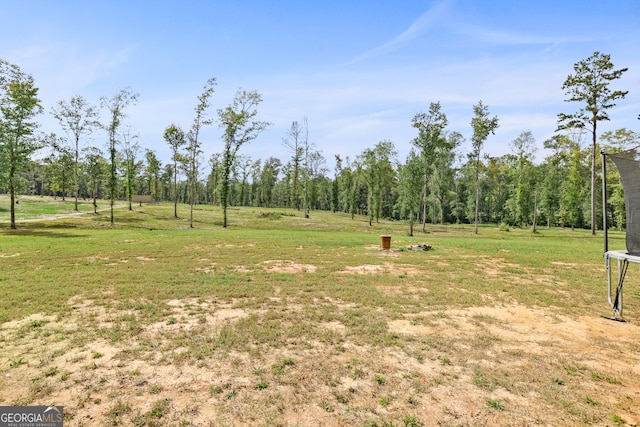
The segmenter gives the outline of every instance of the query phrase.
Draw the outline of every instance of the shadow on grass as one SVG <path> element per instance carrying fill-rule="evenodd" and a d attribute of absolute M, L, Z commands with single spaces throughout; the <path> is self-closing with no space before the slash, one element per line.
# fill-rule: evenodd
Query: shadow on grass
<path fill-rule="evenodd" d="M 71 229 L 76 227 L 50 227 L 49 229 L 37 228 L 39 229 L 31 228 L 19 228 L 15 230 L 7 229 L 0 230 L 0 235 L 9 236 L 25 236 L 34 237 L 57 238 L 79 238 L 88 237 L 88 234 L 82 234 L 59 231 L 61 229 Z"/>

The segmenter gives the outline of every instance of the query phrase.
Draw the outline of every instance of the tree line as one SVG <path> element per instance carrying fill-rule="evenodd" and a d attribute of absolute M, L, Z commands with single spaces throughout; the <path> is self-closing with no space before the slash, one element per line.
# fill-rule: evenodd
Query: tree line
<path fill-rule="evenodd" d="M 258 119 L 257 109 L 263 98 L 257 91 L 238 90 L 232 102 L 213 116 L 209 104 L 217 83 L 215 77 L 208 80 L 196 102 L 193 123 L 187 132 L 172 122 L 161 132 L 171 151 L 171 160 L 164 165 L 153 150 L 143 150 L 125 120 L 127 109 L 135 105 L 139 96 L 128 88 L 100 100 L 100 106 L 93 106 L 80 95 L 59 102 L 50 110 L 66 136 L 36 134 L 38 115 L 43 113 L 34 79 L 14 65 L 0 59 L 0 192 L 10 193 L 11 228 L 15 228 L 15 199 L 18 194 L 49 195 L 62 198 L 74 197 L 76 210 L 79 198 L 93 200 L 95 213 L 98 199 L 109 199 L 110 219 L 113 224 L 115 200 L 126 200 L 133 210 L 133 195 L 151 195 L 155 201 L 172 201 L 176 218 L 180 215 L 178 204 L 189 204 L 189 221 L 193 228 L 193 207 L 197 204 L 215 204 L 223 208 L 223 224 L 226 228 L 228 206 L 289 207 L 302 211 L 307 218 L 313 210 L 330 210 L 354 215 L 366 215 L 371 225 L 383 218 L 406 221 L 412 236 L 417 223 L 425 232 L 427 223 L 472 223 L 477 234 L 479 222 L 506 226 L 591 227 L 593 234 L 605 213 L 613 227 L 625 228 L 623 191 L 615 168 L 609 168 L 608 205 L 603 213 L 600 188 L 599 147 L 614 152 L 640 145 L 640 134 L 625 128 L 597 135 L 597 123 L 610 119 L 606 112 L 629 92 L 610 90 L 609 83 L 620 78 L 627 69 L 614 70 L 609 56 L 597 52 L 576 64 L 562 87 L 571 102 L 580 103 L 578 112 L 570 114 L 559 113 L 557 134 L 542 143 L 550 154 L 539 163 L 533 163 L 537 145 L 531 131 L 525 130 L 510 143 L 510 153 L 495 158 L 483 152 L 483 145 L 499 126 L 499 118 L 490 114 L 489 107 L 480 100 L 474 107 L 470 124 L 471 151 L 462 153 L 463 134 L 448 129 L 447 117 L 438 101 L 431 102 L 427 113 L 417 113 L 410 122 L 416 133 L 408 157 L 399 160 L 395 143 L 385 139 L 352 158 L 333 155 L 333 175 L 321 149 L 309 141 L 307 117 L 293 122 L 281 141 L 290 156 L 286 158 L 253 159 L 239 150 L 272 124 Z M 216 123 L 222 130 L 222 150 L 203 161 L 201 130 Z M 105 132 L 106 146 L 83 146 L 84 137 L 97 131 Z M 50 153 L 46 158 L 34 159 L 35 152 L 46 146 Z M 107 118 L 99 121 L 100 109 Z"/>

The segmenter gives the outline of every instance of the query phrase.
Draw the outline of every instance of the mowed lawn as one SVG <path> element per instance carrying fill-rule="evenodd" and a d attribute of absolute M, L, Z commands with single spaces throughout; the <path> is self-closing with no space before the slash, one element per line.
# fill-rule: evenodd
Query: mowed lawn
<path fill-rule="evenodd" d="M 190 228 L 188 206 L 179 205 L 180 219 L 173 219 L 173 204 L 162 204 L 117 208 L 112 226 L 107 211 L 71 215 L 68 206 L 55 209 L 53 200 L 34 200 L 31 210 L 42 209 L 50 219 L 38 220 L 38 213 L 23 213 L 17 230 L 8 230 L 8 222 L 0 222 L 0 345 L 0 405 L 64 405 L 66 425 L 547 425 L 622 425 L 640 422 L 640 296 L 637 266 L 630 267 L 625 293 L 625 324 L 600 317 L 612 314 L 607 303 L 602 234 L 592 238 L 587 230 L 509 229 L 484 225 L 476 237 L 470 225 L 427 225 L 427 233 L 409 237 L 407 224 L 385 220 L 370 227 L 366 217 L 312 211 L 310 220 L 294 209 L 231 208 L 228 229 L 221 228 L 222 212 L 218 207 L 195 206 L 194 228 Z M 624 248 L 624 233 L 611 232 L 610 248 Z M 381 234 L 392 235 L 391 251 L 380 251 Z M 8 219 L 5 200 L 0 197 L 0 221 Z M 412 251 L 409 245 L 431 244 L 431 251 Z M 19 209 L 30 210 L 24 200 Z"/>

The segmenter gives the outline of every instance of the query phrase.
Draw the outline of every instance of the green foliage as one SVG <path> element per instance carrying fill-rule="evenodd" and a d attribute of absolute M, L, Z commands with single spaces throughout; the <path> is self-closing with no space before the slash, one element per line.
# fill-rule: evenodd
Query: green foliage
<path fill-rule="evenodd" d="M 615 70 L 610 56 L 597 51 L 589 57 L 574 64 L 575 74 L 570 74 L 562 85 L 569 102 L 578 102 L 582 105 L 578 112 L 570 114 L 558 113 L 558 130 L 587 129 L 591 134 L 592 139 L 591 150 L 591 205 L 590 212 L 591 232 L 595 235 L 596 225 L 596 176 L 597 140 L 597 126 L 599 121 L 609 121 L 608 110 L 616 105 L 614 101 L 618 99 L 624 99 L 629 91 L 611 91 L 609 84 L 620 77 L 629 69 L 625 68 Z"/>
<path fill-rule="evenodd" d="M 44 377 L 49 377 L 54 376 L 58 374 L 59 370 L 57 366 L 54 366 L 50 368 L 43 372 Z"/>
<path fill-rule="evenodd" d="M 59 101 L 52 111 L 53 116 L 57 119 L 61 126 L 72 139 L 75 144 L 75 150 L 73 150 L 73 187 L 75 198 L 75 210 L 78 211 L 79 175 L 80 166 L 79 163 L 79 155 L 80 151 L 79 146 L 81 137 L 86 134 L 90 134 L 93 130 L 100 125 L 97 120 L 99 113 L 96 107 L 88 103 L 84 97 L 80 96 L 73 96 L 68 102 L 64 101 Z"/>
<path fill-rule="evenodd" d="M 489 117 L 488 107 L 480 101 L 473 106 L 474 116 L 471 120 L 471 125 L 473 132 L 472 139 L 472 151 L 469 158 L 475 163 L 475 212 L 474 216 L 475 226 L 475 234 L 478 234 L 479 209 L 479 196 L 480 188 L 479 184 L 480 162 L 480 156 L 482 148 L 487 138 L 490 134 L 494 134 L 499 125 L 497 116 Z"/>
<path fill-rule="evenodd" d="M 611 414 L 609 417 L 609 418 L 613 423 L 618 425 L 622 425 L 626 424 L 626 421 L 621 417 L 616 414 Z"/>
<path fill-rule="evenodd" d="M 597 121 L 609 120 L 607 110 L 615 106 L 616 99 L 624 99 L 629 91 L 611 91 L 609 84 L 613 81 L 619 79 L 629 68 L 615 70 L 610 55 L 596 51 L 593 55 L 574 64 L 574 74 L 569 75 L 561 87 L 568 97 L 567 101 L 584 103 L 577 113 L 569 114 L 560 113 L 558 117 L 559 129 L 568 129 L 583 128 L 591 125 L 591 131 L 594 132 Z"/>
<path fill-rule="evenodd" d="M 114 213 L 115 201 L 118 189 L 118 146 L 120 145 L 119 132 L 125 117 L 125 109 L 128 105 L 136 103 L 139 96 L 137 93 L 132 93 L 128 87 L 120 91 L 110 98 L 104 97 L 101 98 L 101 107 L 108 109 L 108 121 L 101 125 L 107 130 L 108 138 L 108 151 L 109 155 L 108 172 L 108 184 L 107 186 L 110 203 L 110 221 L 113 226 L 114 222 Z"/>
<path fill-rule="evenodd" d="M 487 400 L 487 407 L 488 407 L 492 409 L 503 411 L 505 409 L 505 405 L 501 402 L 498 400 L 491 399 Z"/>
<path fill-rule="evenodd" d="M 382 406 L 388 406 L 391 402 L 391 398 L 390 398 L 387 396 L 382 396 L 378 401 L 378 403 Z"/>
<path fill-rule="evenodd" d="M 217 85 L 216 78 L 210 78 L 205 85 L 203 91 L 198 97 L 198 103 L 195 109 L 196 114 L 191 128 L 187 135 L 187 152 L 183 158 L 184 168 L 188 179 L 190 214 L 190 227 L 193 228 L 193 211 L 196 200 L 196 186 L 198 179 L 200 157 L 202 153 L 201 147 L 200 134 L 203 126 L 212 124 L 213 120 L 207 116 L 207 111 L 210 106 L 210 98 L 214 92 L 214 87 Z M 179 136 L 179 134 L 172 136 Z"/>
<path fill-rule="evenodd" d="M 422 427 L 425 425 L 416 417 L 407 415 L 402 418 L 403 426 L 406 427 Z"/>
<path fill-rule="evenodd" d="M 42 111 L 38 91 L 32 76 L 22 72 L 19 67 L 0 59 L 0 183 L 4 184 L 11 196 L 10 209 L 10 227 L 15 230 L 15 207 L 16 197 L 19 187 L 19 174 L 28 166 L 29 156 L 44 145 L 34 137 L 34 131 L 39 127 L 35 119 Z"/>
<path fill-rule="evenodd" d="M 10 367 L 15 367 L 23 365 L 27 363 L 22 357 L 15 360 L 12 360 L 10 363 Z"/>
<path fill-rule="evenodd" d="M 232 104 L 225 108 L 218 110 L 219 127 L 224 129 L 223 137 L 224 147 L 222 155 L 222 170 L 220 192 L 220 199 L 223 209 L 223 227 L 227 228 L 227 210 L 229 198 L 231 173 L 237 153 L 241 146 L 253 140 L 271 124 L 257 119 L 257 107 L 262 101 L 262 96 L 256 91 L 238 90 Z"/>
<path fill-rule="evenodd" d="M 383 385 L 386 383 L 386 379 L 383 376 L 376 374 L 374 376 L 374 381 L 379 385 Z"/>
<path fill-rule="evenodd" d="M 366 149 L 359 158 L 362 165 L 362 171 L 367 189 L 367 211 L 369 219 L 369 225 L 372 225 L 374 217 L 377 223 L 382 215 L 382 207 L 384 203 L 384 197 L 388 196 L 391 190 L 395 175 L 394 163 L 397 152 L 391 141 L 381 141 L 372 149 Z"/>
<path fill-rule="evenodd" d="M 183 406 L 163 404 L 129 411 L 113 403 L 123 381 L 154 400 L 165 396 L 169 388 L 149 376 L 148 366 L 191 366 L 204 371 L 223 363 L 234 373 L 202 386 L 200 399 L 211 399 L 221 415 L 250 408 L 274 414 L 272 420 L 279 423 L 290 404 L 277 399 L 284 387 L 315 391 L 299 398 L 309 405 L 322 404 L 326 416 L 356 424 L 372 419 L 381 426 L 386 408 L 393 411 L 395 424 L 403 425 L 402 414 L 413 414 L 445 387 L 473 387 L 484 398 L 475 400 L 475 411 L 506 411 L 509 403 L 502 399 L 489 407 L 488 392 L 499 389 L 515 395 L 532 393 L 553 414 L 569 423 L 604 423 L 617 406 L 599 398 L 602 392 L 621 388 L 611 372 L 574 365 L 571 354 L 560 353 L 551 363 L 542 353 L 515 353 L 489 328 L 500 327 L 502 321 L 487 315 L 474 315 L 463 330 L 458 312 L 488 300 L 500 307 L 515 305 L 560 313 L 568 319 L 592 314 L 602 307 L 601 242 L 582 230 L 543 229 L 537 236 L 516 226 L 507 234 L 492 226 L 483 226 L 481 235 L 470 240 L 471 225 L 433 226 L 429 239 L 436 252 L 399 251 L 384 257 L 377 249 L 381 229 L 392 234 L 399 247 L 424 241 L 404 236 L 406 224 L 382 219 L 379 226 L 369 227 L 368 217 L 320 211 L 305 221 L 295 209 L 282 209 L 278 222 L 259 219 L 262 208 L 233 208 L 233 232 L 219 228 L 221 209 L 203 205 L 198 213 L 201 226 L 193 231 L 172 217 L 173 203 L 157 203 L 131 212 L 121 208 L 115 228 L 106 216 L 85 215 L 23 223 L 19 231 L 1 230 L 0 276 L 6 297 L 0 303 L 0 322 L 17 322 L 14 339 L 55 342 L 64 334 L 63 351 L 75 350 L 59 360 L 80 356 L 71 381 L 62 371 L 48 378 L 44 370 L 57 363 L 57 353 L 34 358 L 29 353 L 7 352 L 6 363 L 21 356 L 30 366 L 17 365 L 7 373 L 35 378 L 33 392 L 57 394 L 61 388 L 85 387 L 94 394 L 85 404 L 110 398 L 115 424 L 171 424 L 188 412 Z M 103 341 L 121 351 L 108 358 L 93 359 L 92 343 Z M 400 334 L 392 326 L 399 319 L 430 333 Z M 310 265 L 305 271 L 274 271 L 275 260 L 291 260 L 283 266 Z M 344 274 L 355 265 L 381 268 L 374 274 Z M 406 355 L 409 365 L 388 364 L 388 352 Z M 222 315 L 221 307 L 238 316 L 212 325 L 212 316 Z M 612 232 L 612 246 L 624 245 L 624 233 Z M 249 379 L 233 386 L 222 383 L 239 377 Z M 542 342 L 543 350 L 553 351 L 558 343 Z M 309 359 L 318 347 L 326 349 L 320 358 Z M 474 365 L 484 357 L 500 363 Z M 24 199 L 23 207 L 45 211 Z M 559 293 L 557 289 L 570 285 L 575 292 Z M 179 320 L 180 328 L 168 326 L 173 316 Z M 77 325 L 73 331 L 60 331 L 61 325 Z M 109 368 L 122 373 L 117 378 L 105 372 Z M 455 327 L 455 338 L 442 330 Z M 451 357 L 464 347 L 465 357 Z M 580 304 L 576 304 L 575 293 L 580 292 Z M 424 365 L 410 359 L 420 357 Z"/>
<path fill-rule="evenodd" d="M 174 211 L 174 218 L 178 217 L 177 211 L 178 195 L 177 184 L 178 168 L 178 164 L 181 160 L 183 158 L 180 153 L 180 149 L 186 144 L 185 134 L 183 130 L 175 124 L 172 124 L 166 128 L 163 134 L 164 139 L 170 146 L 172 154 L 171 160 L 173 161 L 173 168 L 172 172 L 173 178 L 173 189 Z"/>

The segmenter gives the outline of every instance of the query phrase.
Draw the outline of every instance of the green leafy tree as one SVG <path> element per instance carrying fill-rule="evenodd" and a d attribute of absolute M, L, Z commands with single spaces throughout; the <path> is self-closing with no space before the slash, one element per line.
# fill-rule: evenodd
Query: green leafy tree
<path fill-rule="evenodd" d="M 48 174 L 49 186 L 55 196 L 60 195 L 64 202 L 70 189 L 73 178 L 74 170 L 74 154 L 71 148 L 65 145 L 65 140 L 53 134 L 47 137 L 48 143 L 52 148 L 51 154 L 44 160 L 48 166 Z"/>
<path fill-rule="evenodd" d="M 341 207 L 341 211 L 345 213 L 352 213 L 352 220 L 355 215 L 355 209 L 353 208 L 352 197 L 353 189 L 356 185 L 355 182 L 359 179 L 358 176 L 357 171 L 351 164 L 349 157 L 346 157 L 344 167 L 341 163 L 341 167 L 339 175 L 340 185 L 340 189 L 339 202 Z"/>
<path fill-rule="evenodd" d="M 440 215 L 440 223 L 444 225 L 445 217 L 445 212 L 452 192 L 454 173 L 453 166 L 456 156 L 456 149 L 461 145 L 464 140 L 462 134 L 455 132 L 447 132 L 446 137 L 436 148 L 434 152 L 433 169 L 431 180 L 431 190 L 434 207 L 439 209 Z M 437 216 L 433 214 L 434 224 Z"/>
<path fill-rule="evenodd" d="M 211 170 L 207 182 L 207 191 L 212 204 L 216 205 L 218 202 L 218 197 L 220 180 L 222 169 L 222 157 L 220 153 L 215 153 L 210 156 L 209 163 Z"/>
<path fill-rule="evenodd" d="M 418 136 L 411 141 L 418 148 L 423 164 L 423 186 L 422 190 L 423 200 L 423 209 L 422 222 L 423 232 L 426 232 L 426 226 L 429 190 L 434 187 L 431 185 L 435 168 L 435 159 L 438 151 L 441 151 L 443 146 L 447 144 L 445 129 L 448 123 L 446 116 L 441 110 L 440 102 L 432 102 L 429 108 L 429 112 L 416 114 L 412 120 L 412 126 L 418 130 Z"/>
<path fill-rule="evenodd" d="M 278 175 L 282 166 L 281 161 L 274 157 L 269 157 L 264 163 L 260 177 L 260 195 L 259 199 L 260 201 L 259 206 L 263 206 L 270 207 L 272 204 L 274 188 L 276 187 Z"/>
<path fill-rule="evenodd" d="M 336 164 L 334 172 L 334 178 L 332 182 L 331 199 L 332 212 L 336 213 L 339 209 L 340 203 L 340 186 L 339 175 L 342 168 L 342 160 L 339 155 L 335 155 Z"/>
<path fill-rule="evenodd" d="M 84 157 L 84 162 L 83 162 L 85 174 L 87 175 L 88 189 L 93 202 L 94 214 L 97 214 L 97 199 L 103 183 L 105 171 L 107 170 L 107 163 L 101 150 L 96 147 L 87 147 L 83 149 Z"/>
<path fill-rule="evenodd" d="M 147 184 L 147 191 L 156 201 L 160 199 L 160 176 L 162 164 L 154 151 L 147 149 L 145 153 L 146 166 L 145 167 L 144 173 Z"/>
<path fill-rule="evenodd" d="M 566 178 L 567 164 L 568 157 L 564 153 L 564 148 L 570 144 L 569 138 L 565 135 L 558 134 L 543 142 L 543 147 L 552 153 L 546 157 L 541 166 L 543 176 L 541 193 L 540 198 L 540 208 L 547 222 L 547 227 L 550 228 L 555 224 L 560 210 L 562 195 L 561 191 L 562 185 Z"/>
<path fill-rule="evenodd" d="M 129 130 L 127 130 L 121 135 L 122 145 L 122 164 L 124 169 L 125 187 L 125 192 L 129 210 L 132 211 L 132 201 L 135 190 L 135 186 L 136 180 L 143 163 L 137 160 L 140 149 L 140 145 L 136 142 L 137 136 L 135 135 L 131 135 Z"/>
<path fill-rule="evenodd" d="M 615 106 L 614 100 L 623 99 L 629 92 L 617 90 L 612 91 L 609 86 L 613 81 L 618 79 L 629 69 L 625 68 L 615 70 L 609 55 L 600 53 L 596 51 L 593 55 L 586 59 L 574 64 L 574 74 L 570 74 L 562 85 L 562 89 L 569 98 L 566 102 L 579 102 L 583 104 L 578 112 L 572 114 L 558 113 L 558 130 L 571 129 L 586 129 L 590 132 L 592 139 L 591 162 L 591 232 L 594 236 L 596 232 L 596 160 L 598 152 L 597 147 L 597 126 L 599 122 L 609 120 L 608 110 Z"/>
<path fill-rule="evenodd" d="M 15 230 L 15 205 L 19 173 L 28 165 L 30 156 L 44 145 L 34 137 L 34 132 L 38 125 L 35 119 L 43 111 L 38 94 L 38 90 L 35 86 L 33 77 L 22 72 L 19 67 L 0 59 L 0 161 L 0 178 L 6 182 L 10 195 L 10 228 Z"/>
<path fill-rule="evenodd" d="M 170 146 L 172 155 L 171 160 L 173 163 L 173 190 L 174 212 L 174 217 L 178 218 L 177 208 L 178 198 L 177 184 L 178 164 L 181 160 L 181 148 L 185 146 L 186 143 L 185 134 L 183 130 L 175 124 L 172 124 L 165 129 L 163 136 L 165 140 Z"/>
<path fill-rule="evenodd" d="M 260 197 L 262 166 L 262 159 L 257 160 L 252 162 L 250 170 L 251 181 L 249 185 L 248 206 L 261 206 Z"/>
<path fill-rule="evenodd" d="M 308 144 L 309 150 L 305 160 L 306 166 L 306 204 L 306 213 L 305 218 L 309 218 L 309 212 L 311 208 L 316 209 L 321 209 L 326 210 L 330 203 L 329 191 L 326 186 L 326 175 L 329 171 L 326 167 L 326 160 L 320 150 L 311 149 L 315 144 Z"/>
<path fill-rule="evenodd" d="M 119 134 L 119 130 L 125 117 L 125 109 L 131 104 L 135 104 L 139 96 L 137 93 L 132 93 L 128 87 L 120 91 L 110 98 L 101 97 L 101 107 L 108 109 L 108 121 L 101 126 L 106 130 L 108 136 L 107 145 L 109 156 L 108 194 L 110 201 L 110 223 L 114 224 L 114 206 L 116 197 L 118 193 L 118 177 L 117 173 L 118 165 L 118 146 L 120 145 Z"/>
<path fill-rule="evenodd" d="M 75 210 L 78 211 L 79 175 L 79 146 L 80 140 L 83 135 L 89 134 L 100 124 L 97 120 L 99 112 L 95 106 L 91 105 L 81 96 L 74 96 L 68 102 L 64 101 L 59 101 L 52 111 L 53 116 L 58 120 L 61 126 L 73 140 L 75 144 L 74 174 L 73 175 L 74 180 L 75 206 Z"/>
<path fill-rule="evenodd" d="M 399 169 L 399 191 L 400 195 L 399 200 L 401 211 L 408 211 L 409 221 L 409 236 L 414 236 L 414 225 L 415 219 L 420 208 L 421 198 L 421 191 L 424 183 L 423 179 L 424 175 L 424 165 L 420 156 L 412 148 L 404 165 L 401 165 Z"/>
<path fill-rule="evenodd" d="M 391 141 L 381 141 L 372 149 L 366 149 L 362 154 L 360 160 L 363 166 L 363 174 L 367 189 L 367 209 L 369 217 L 369 225 L 372 225 L 374 217 L 377 223 L 381 213 L 384 196 L 389 193 L 391 185 L 394 183 L 395 173 L 394 163 L 397 152 Z"/>
<path fill-rule="evenodd" d="M 455 218 L 456 223 L 463 223 L 466 221 L 472 222 L 474 215 L 475 206 L 472 206 L 470 215 L 468 211 L 468 200 L 471 199 L 475 202 L 474 195 L 475 175 L 476 163 L 469 158 L 467 162 L 454 171 L 454 195 L 453 199 L 450 203 L 450 209 L 452 217 Z"/>
<path fill-rule="evenodd" d="M 511 154 L 507 154 L 499 157 L 489 157 L 487 161 L 486 170 L 486 186 L 488 191 L 485 195 L 486 207 L 485 209 L 487 221 L 498 223 L 503 222 L 516 223 L 510 216 L 509 218 L 505 208 L 509 205 L 509 200 L 513 201 L 514 175 L 513 171 L 516 170 L 515 163 L 515 156 Z"/>
<path fill-rule="evenodd" d="M 536 183 L 534 179 L 534 171 L 533 158 L 536 150 L 535 139 L 530 131 L 524 131 L 516 138 L 510 144 L 515 160 L 514 178 L 515 189 L 514 193 L 507 203 L 510 205 L 512 217 L 515 224 L 527 226 L 531 218 L 533 213 Z"/>
<path fill-rule="evenodd" d="M 210 125 L 214 122 L 207 114 L 210 104 L 210 99 L 214 92 L 214 87 L 217 85 L 216 78 L 210 78 L 205 85 L 202 92 L 198 97 L 198 103 L 195 109 L 195 117 L 191 128 L 187 135 L 187 153 L 186 157 L 187 165 L 186 171 L 189 184 L 190 223 L 192 229 L 193 227 L 193 207 L 196 201 L 196 184 L 198 179 L 199 171 L 200 157 L 202 153 L 201 147 L 200 134 L 203 126 Z"/>
<path fill-rule="evenodd" d="M 349 188 L 349 210 L 352 220 L 355 219 L 355 215 L 362 213 L 366 207 L 367 198 L 366 195 L 368 187 L 364 178 L 364 165 L 360 160 L 356 159 L 353 163 L 352 168 L 352 175 L 351 184 Z"/>
<path fill-rule="evenodd" d="M 238 181 L 240 187 L 239 192 L 237 205 L 244 206 L 248 204 L 247 200 L 246 200 L 249 194 L 247 190 L 248 184 L 248 179 L 251 171 L 250 166 L 251 168 L 252 161 L 250 157 L 245 155 L 238 155 L 236 159 L 237 173 L 239 178 Z"/>
<path fill-rule="evenodd" d="M 268 127 L 270 123 L 257 120 L 257 107 L 262 101 L 261 95 L 256 91 L 238 90 L 232 104 L 223 109 L 218 110 L 219 125 L 224 131 L 223 137 L 224 147 L 222 155 L 222 170 L 220 190 L 220 199 L 223 209 L 223 227 L 227 228 L 227 210 L 229 199 L 230 179 L 237 153 L 241 146 L 248 143 L 257 138 L 258 135 Z"/>
<path fill-rule="evenodd" d="M 483 145 L 490 134 L 494 134 L 499 125 L 497 116 L 489 117 L 488 107 L 479 100 L 479 103 L 473 106 L 474 116 L 471 121 L 471 126 L 473 131 L 472 140 L 472 147 L 471 158 L 475 165 L 475 205 L 474 222 L 475 224 L 474 233 L 478 235 L 478 223 L 480 200 L 480 187 L 479 182 L 481 162 L 480 158 Z"/>
<path fill-rule="evenodd" d="M 588 187 L 587 183 L 588 169 L 585 165 L 589 154 L 583 150 L 578 142 L 569 139 L 565 154 L 567 157 L 567 174 L 561 188 L 562 196 L 559 214 L 563 226 L 569 226 L 573 229 L 577 227 L 582 228 L 585 224 L 585 202 L 588 192 Z"/>

